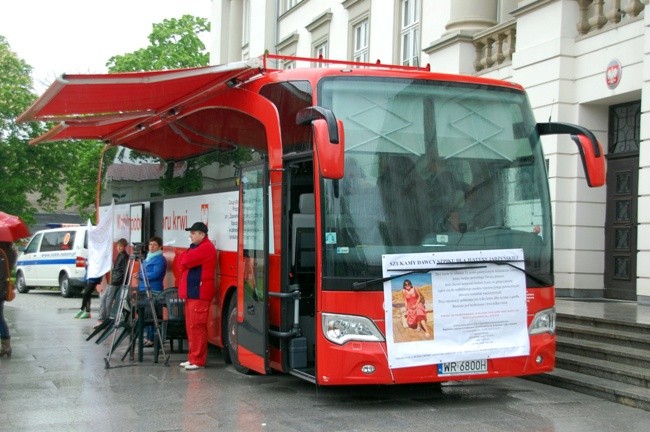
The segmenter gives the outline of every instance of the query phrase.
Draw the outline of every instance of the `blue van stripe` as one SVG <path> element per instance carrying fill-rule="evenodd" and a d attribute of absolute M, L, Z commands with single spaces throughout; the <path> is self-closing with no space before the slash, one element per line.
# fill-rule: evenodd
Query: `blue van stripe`
<path fill-rule="evenodd" d="M 18 260 L 16 266 L 34 265 L 51 265 L 72 264 L 76 264 L 76 257 L 74 258 L 49 259 L 42 259 L 22 260 Z"/>

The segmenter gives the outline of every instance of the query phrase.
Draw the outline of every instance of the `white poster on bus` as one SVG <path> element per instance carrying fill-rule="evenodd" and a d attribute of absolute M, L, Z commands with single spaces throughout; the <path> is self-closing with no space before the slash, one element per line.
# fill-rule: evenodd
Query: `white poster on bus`
<path fill-rule="evenodd" d="M 530 350 L 527 326 L 526 285 L 522 249 L 471 251 L 441 253 L 397 254 L 383 256 L 383 276 L 392 278 L 384 283 L 387 350 L 390 368 L 396 368 L 425 365 L 455 365 L 459 362 L 471 363 L 474 373 L 487 373 L 487 359 L 528 355 Z"/>
<path fill-rule="evenodd" d="M 134 204 L 130 206 L 130 229 L 129 242 L 132 244 L 143 243 L 145 242 L 144 235 L 144 204 Z"/>
<path fill-rule="evenodd" d="M 114 208 L 114 225 L 113 238 L 115 242 L 121 238 L 130 239 L 130 230 L 131 226 L 130 217 L 130 212 L 131 204 L 116 204 Z"/>
<path fill-rule="evenodd" d="M 225 192 L 169 199 L 164 201 L 163 210 L 163 244 L 186 249 L 190 244 L 189 233 L 185 230 L 198 221 L 205 223 L 208 227 L 208 237 L 219 250 L 237 251 L 238 202 L 239 198 L 238 191 Z"/>

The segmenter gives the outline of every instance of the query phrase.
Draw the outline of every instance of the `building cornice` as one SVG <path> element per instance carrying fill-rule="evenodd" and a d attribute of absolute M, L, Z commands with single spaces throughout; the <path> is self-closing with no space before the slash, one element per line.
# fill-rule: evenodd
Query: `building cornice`
<path fill-rule="evenodd" d="M 527 0 L 519 2 L 519 7 L 509 13 L 515 18 L 529 13 L 534 11 L 547 5 L 551 3 L 557 2 L 559 0 Z"/>
<path fill-rule="evenodd" d="M 365 1 L 367 0 L 346 0 L 342 2 L 342 6 L 346 9 L 348 9 L 354 6 L 358 3 L 360 3 Z"/>
<path fill-rule="evenodd" d="M 298 32 L 294 32 L 282 40 L 277 43 L 276 48 L 279 52 L 289 47 L 298 43 L 299 37 Z"/>
<path fill-rule="evenodd" d="M 423 51 L 428 54 L 441 50 L 450 46 L 455 45 L 461 43 L 466 43 L 473 44 L 473 32 L 468 31 L 464 30 L 459 30 L 459 31 L 446 35 L 442 37 L 436 41 L 431 43 L 428 47 L 424 48 L 423 47 Z"/>
<path fill-rule="evenodd" d="M 310 33 L 322 26 L 327 25 L 331 22 L 332 18 L 332 13 L 330 9 L 320 15 L 316 18 L 310 23 L 305 26 L 305 27 Z"/>

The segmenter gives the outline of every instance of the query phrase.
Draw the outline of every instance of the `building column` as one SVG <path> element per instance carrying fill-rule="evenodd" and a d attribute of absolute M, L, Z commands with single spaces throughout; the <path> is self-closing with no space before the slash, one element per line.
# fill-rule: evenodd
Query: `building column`
<path fill-rule="evenodd" d="M 643 70 L 644 81 L 642 87 L 641 123 L 639 157 L 638 198 L 638 206 L 637 215 L 638 219 L 637 242 L 638 251 L 637 260 L 637 300 L 639 304 L 650 305 L 650 266 L 646 265 L 650 260 L 650 141 L 650 107 L 647 103 L 650 99 L 650 52 L 647 46 L 644 50 Z M 650 14 L 646 12 L 644 19 L 645 29 L 645 35 L 649 34 L 650 28 Z M 648 39 L 645 38 L 647 44 Z"/>
<path fill-rule="evenodd" d="M 210 64 L 215 65 L 228 63 L 241 60 L 242 30 L 243 8 L 242 0 L 212 0 L 212 45 L 210 48 Z"/>
<path fill-rule="evenodd" d="M 242 48 L 243 0 L 230 0 L 229 16 L 228 25 L 229 23 L 228 40 L 228 49 L 227 62 L 231 62 L 240 61 L 242 58 Z"/>
<path fill-rule="evenodd" d="M 461 31 L 466 31 L 474 33 L 491 27 L 497 24 L 497 0 L 483 0 L 479 1 L 471 0 L 452 0 L 450 7 L 450 19 L 446 25 L 446 34 L 457 33 Z"/>

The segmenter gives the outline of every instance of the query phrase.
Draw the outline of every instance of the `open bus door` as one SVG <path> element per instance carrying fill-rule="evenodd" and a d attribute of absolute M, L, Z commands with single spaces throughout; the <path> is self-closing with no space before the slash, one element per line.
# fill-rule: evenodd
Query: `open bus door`
<path fill-rule="evenodd" d="M 269 241 L 268 228 L 269 224 L 268 197 L 268 171 L 266 161 L 242 166 L 240 182 L 240 214 L 238 249 L 238 277 L 237 296 L 232 298 L 236 303 L 236 309 L 230 308 L 228 321 L 229 345 L 235 345 L 235 350 L 231 354 L 231 359 L 238 370 L 250 369 L 265 375 L 269 369 L 268 342 L 268 260 Z M 236 310 L 236 319 L 234 319 L 233 310 Z"/>

